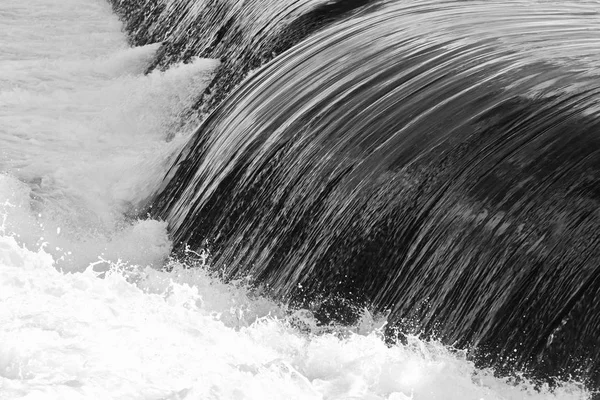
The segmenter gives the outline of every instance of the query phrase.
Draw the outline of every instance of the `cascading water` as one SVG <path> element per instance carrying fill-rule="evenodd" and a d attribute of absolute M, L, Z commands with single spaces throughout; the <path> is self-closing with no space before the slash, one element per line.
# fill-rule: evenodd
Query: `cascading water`
<path fill-rule="evenodd" d="M 534 398 L 582 399 L 590 394 L 580 383 L 564 381 L 557 388 L 539 387 L 517 376 L 496 379 L 491 370 L 477 369 L 463 352 L 410 336 L 405 345 L 386 346 L 381 337 L 381 322 L 366 312 L 355 326 L 322 329 L 305 311 L 292 311 L 245 288 L 245 281 L 224 284 L 205 270 L 167 259 L 171 249 L 164 221 L 135 218 L 159 188 L 165 172 L 183 147 L 202 117 L 190 111 L 220 68 L 217 60 L 186 57 L 187 64 L 174 64 L 146 74 L 164 53 L 164 46 L 150 43 L 136 48 L 128 47 L 120 25 L 104 0 L 3 0 L 0 4 L 0 256 L 0 399 L 349 399 L 511 399 Z"/>
<path fill-rule="evenodd" d="M 206 112 L 211 110 L 252 70 L 258 67 L 320 28 L 350 14 L 371 0 L 175 0 L 171 1 L 155 0 L 109 0 L 117 13 L 124 19 L 130 40 L 135 45 L 144 45 L 150 43 L 162 43 L 155 59 L 148 68 L 165 68 L 176 62 L 186 62 L 192 57 L 199 56 L 218 59 L 224 61 L 205 93 L 198 91 L 199 101 L 195 103 L 194 108 Z"/>
<path fill-rule="evenodd" d="M 596 385 L 600 381 L 599 300 L 600 225 L 596 187 L 600 182 L 599 102 L 600 98 L 600 18 L 596 2 L 535 2 L 389 1 L 313 35 L 249 78 L 204 122 L 169 174 L 172 178 L 155 203 L 154 214 L 168 220 L 176 245 L 210 249 L 213 266 L 231 277 L 250 274 L 276 296 L 314 307 L 316 297 L 339 315 L 341 304 L 363 305 L 390 312 L 389 320 L 403 331 L 431 335 L 470 351 L 481 365 L 494 365 L 498 371 L 530 370 L 534 376 L 590 379 Z"/>

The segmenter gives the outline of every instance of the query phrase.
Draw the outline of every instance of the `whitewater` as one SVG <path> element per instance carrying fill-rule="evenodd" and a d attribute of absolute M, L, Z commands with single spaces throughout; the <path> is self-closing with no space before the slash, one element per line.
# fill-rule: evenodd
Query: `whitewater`
<path fill-rule="evenodd" d="M 367 310 L 357 326 L 319 328 L 307 310 L 294 311 L 253 292 L 244 281 L 225 284 L 205 269 L 201 253 L 194 263 L 169 259 L 171 245 L 164 221 L 136 219 L 159 187 L 165 171 L 200 121 L 184 113 L 208 84 L 218 61 L 202 59 L 144 75 L 159 45 L 129 48 L 119 20 L 104 0 L 3 0 L 0 4 L 0 258 L 0 399 L 496 399 L 585 399 L 592 395 L 578 382 L 565 382 L 558 388 L 537 387 L 521 377 L 498 378 L 489 370 L 478 370 L 461 351 L 411 337 L 405 345 L 386 346 L 381 335 L 385 319 L 373 317 Z"/>

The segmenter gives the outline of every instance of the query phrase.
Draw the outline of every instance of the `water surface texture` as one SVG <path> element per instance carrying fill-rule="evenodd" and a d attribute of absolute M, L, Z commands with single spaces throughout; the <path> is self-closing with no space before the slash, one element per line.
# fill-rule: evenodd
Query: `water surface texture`
<path fill-rule="evenodd" d="M 187 63 L 146 74 L 161 44 L 130 48 L 118 20 L 103 0 L 3 0 L 0 4 L 0 238 L 0 399 L 169 399 L 519 399 L 584 399 L 590 393 L 577 381 L 564 381 L 554 390 L 515 378 L 496 378 L 491 370 L 476 368 L 463 352 L 436 342 L 410 337 L 405 345 L 385 346 L 380 329 L 385 322 L 366 311 L 353 327 L 319 328 L 308 310 L 293 311 L 246 288 L 246 280 L 224 284 L 201 267 L 168 260 L 172 246 L 165 221 L 137 218 L 200 121 L 187 112 L 204 90 L 219 62 L 191 57 Z"/>
<path fill-rule="evenodd" d="M 479 1 L 390 1 L 311 36 L 250 77 L 205 121 L 170 172 L 171 180 L 158 199 L 155 214 L 168 221 L 176 244 L 211 249 L 214 268 L 222 268 L 230 276 L 251 275 L 274 295 L 306 305 L 317 297 L 343 297 L 348 304 L 362 304 L 390 313 L 389 321 L 407 332 L 432 335 L 458 347 L 471 349 L 475 359 L 504 371 L 533 370 L 541 377 L 589 377 L 597 384 L 600 378 L 600 345 L 597 333 L 600 326 L 600 237 L 597 188 L 600 181 L 599 101 L 600 97 L 600 16 L 597 2 Z"/>

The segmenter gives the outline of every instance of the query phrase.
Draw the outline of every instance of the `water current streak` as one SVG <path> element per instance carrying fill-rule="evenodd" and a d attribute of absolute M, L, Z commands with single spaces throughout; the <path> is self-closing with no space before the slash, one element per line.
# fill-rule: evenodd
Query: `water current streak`
<path fill-rule="evenodd" d="M 251 274 L 275 295 L 300 302 L 325 294 L 338 294 L 351 301 L 391 312 L 390 320 L 407 331 L 438 335 L 447 343 L 470 348 L 482 363 L 495 365 L 499 371 L 532 368 L 537 376 L 580 376 L 598 383 L 600 369 L 599 242 L 600 126 L 600 29 L 597 2 L 517 1 L 388 1 L 309 37 L 250 77 L 206 119 L 170 171 L 168 184 L 155 203 L 154 214 L 168 220 L 177 246 L 210 247 L 215 268 L 223 268 L 230 277 Z"/>
<path fill-rule="evenodd" d="M 164 69 L 178 62 L 189 62 L 194 56 L 222 60 L 222 65 L 211 85 L 204 93 L 200 92 L 195 108 L 203 112 L 211 111 L 248 73 L 264 64 L 317 30 L 349 14 L 372 1 L 366 0 L 179 0 L 172 1 L 159 0 L 109 0 L 116 12 L 124 21 L 131 43 L 138 46 L 153 43 L 163 43 L 150 69 L 159 68 Z"/>

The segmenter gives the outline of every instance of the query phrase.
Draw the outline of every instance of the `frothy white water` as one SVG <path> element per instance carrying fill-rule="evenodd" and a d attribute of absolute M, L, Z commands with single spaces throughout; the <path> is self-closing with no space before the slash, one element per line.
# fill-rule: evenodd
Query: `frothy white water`
<path fill-rule="evenodd" d="M 55 399 L 413 399 L 582 399 L 586 393 L 574 383 L 559 389 L 554 394 L 535 392 L 529 384 L 514 385 L 493 377 L 488 371 L 479 371 L 459 353 L 454 353 L 440 345 L 413 340 L 406 346 L 386 347 L 376 331 L 347 335 L 343 338 L 333 334 L 311 335 L 301 333 L 283 318 L 283 310 L 267 300 L 252 297 L 242 288 L 222 284 L 209 277 L 202 269 L 186 270 L 177 265 L 171 274 L 148 268 L 115 268 L 101 280 L 90 267 L 83 273 L 63 274 L 53 268 L 53 258 L 43 251 L 33 252 L 23 249 L 9 236 L 0 239 L 0 323 L 0 398 Z"/>
<path fill-rule="evenodd" d="M 207 83 L 215 61 L 202 60 L 145 76 L 143 72 L 158 46 L 128 49 L 119 24 L 104 0 L 3 0 L 0 4 L 0 208 L 0 399 L 513 399 L 536 398 L 582 399 L 588 394 L 580 385 L 571 382 L 554 391 L 535 391 L 530 383 L 513 384 L 477 369 L 461 354 L 437 344 L 412 339 L 408 346 L 386 347 L 376 329 L 379 325 L 366 314 L 360 325 L 340 334 L 307 333 L 295 326 L 314 327 L 314 321 L 303 313 L 292 313 L 268 300 L 253 295 L 242 286 L 222 284 L 200 268 L 187 270 L 175 262 L 170 273 L 159 271 L 171 248 L 162 222 L 129 220 L 124 216 L 139 207 L 157 187 L 169 159 L 189 135 L 189 127 L 180 125 L 180 114 Z"/>
<path fill-rule="evenodd" d="M 0 170 L 8 175 L 0 176 L 0 212 L 8 216 L 4 228 L 15 234 L 32 249 L 44 242 L 49 242 L 48 250 L 61 259 L 63 268 L 71 269 L 89 260 L 90 252 L 138 262 L 159 262 L 169 252 L 163 225 L 136 229 L 124 222 L 123 215 L 139 206 L 155 189 L 162 176 L 168 158 L 188 135 L 190 130 L 181 127 L 179 114 L 206 85 L 216 61 L 202 60 L 145 76 L 143 72 L 157 49 L 159 44 L 132 49 L 128 47 L 119 22 L 104 1 L 50 0 L 21 1 L 9 0 L 0 4 L 0 17 L 4 32 L 8 33 L 0 41 Z M 142 235 L 137 242 L 147 242 L 151 235 L 143 233 L 147 228 L 163 231 L 162 239 L 154 235 L 156 249 L 145 252 L 142 259 L 138 259 L 139 248 L 128 252 L 123 246 L 123 236 Z M 7 211 L 7 206 L 20 209 Z M 146 256 L 154 252 L 154 259 Z"/>

